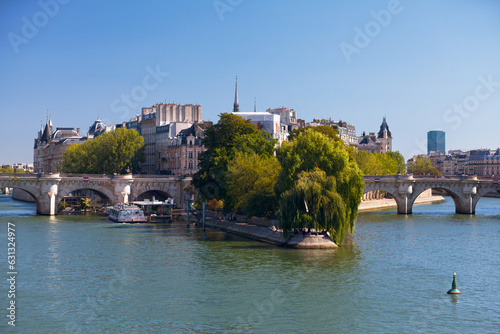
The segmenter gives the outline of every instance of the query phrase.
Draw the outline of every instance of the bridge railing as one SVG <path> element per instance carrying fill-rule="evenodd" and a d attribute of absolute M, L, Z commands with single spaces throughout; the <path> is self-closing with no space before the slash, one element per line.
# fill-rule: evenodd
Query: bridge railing
<path fill-rule="evenodd" d="M 0 179 L 11 179 L 15 177 L 21 179 L 53 178 L 61 177 L 64 178 L 76 178 L 103 179 L 103 180 L 131 178 L 134 179 L 163 179 L 161 180 L 170 179 L 177 180 L 186 179 L 190 179 L 192 176 L 172 175 L 146 174 L 125 174 L 123 175 L 119 174 L 115 175 L 95 174 L 81 174 L 49 173 L 38 174 L 28 173 L 0 173 Z"/>
<path fill-rule="evenodd" d="M 383 181 L 402 180 L 411 180 L 413 179 L 434 181 L 439 180 L 462 181 L 467 180 L 490 181 L 498 179 L 494 177 L 479 177 L 476 175 L 469 175 L 447 176 L 423 175 L 404 174 L 406 175 L 367 175 L 363 176 L 364 180 L 373 182 L 377 180 L 383 182 Z"/>

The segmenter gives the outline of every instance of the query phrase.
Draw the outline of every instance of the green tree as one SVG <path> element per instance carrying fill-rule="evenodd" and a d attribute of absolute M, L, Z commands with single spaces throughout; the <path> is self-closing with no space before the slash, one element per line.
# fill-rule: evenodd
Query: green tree
<path fill-rule="evenodd" d="M 430 160 L 426 157 L 417 157 L 415 162 L 411 162 L 408 169 L 411 170 L 413 174 L 424 175 L 442 175 L 442 174 L 437 168 L 433 166 Z"/>
<path fill-rule="evenodd" d="M 338 131 L 334 127 L 321 125 L 323 126 L 310 127 L 306 127 L 295 129 L 292 130 L 289 135 L 288 140 L 288 141 L 292 141 L 297 138 L 298 135 L 306 131 L 308 131 L 313 130 L 318 132 L 337 142 L 342 143 L 342 141 L 338 135 Z"/>
<path fill-rule="evenodd" d="M 87 174 L 115 173 L 124 174 L 128 172 L 138 172 L 139 168 L 140 162 L 144 161 L 144 140 L 135 129 L 118 128 L 116 130 L 102 134 L 91 140 L 86 141 L 81 144 L 75 144 L 68 147 L 63 153 L 62 172 L 67 173 L 89 173 Z"/>
<path fill-rule="evenodd" d="M 261 136 L 260 131 L 250 120 L 246 120 L 241 117 L 231 113 L 221 113 L 218 123 L 206 129 L 204 135 L 203 144 L 206 150 L 200 154 L 199 161 L 200 170 L 193 177 L 193 185 L 199 190 L 200 194 L 204 200 L 209 200 L 213 198 L 224 199 L 224 206 L 231 207 L 231 200 L 227 195 L 227 176 L 228 164 L 234 157 L 238 147 L 249 151 L 253 145 L 251 144 L 244 144 L 246 137 L 247 141 L 252 136 Z"/>
<path fill-rule="evenodd" d="M 243 135 L 238 137 L 234 147 L 235 151 L 234 153 L 240 152 L 250 154 L 254 153 L 263 156 L 274 156 L 275 147 L 278 141 L 272 138 L 268 132 L 264 130 L 261 130 L 256 133 L 252 133 Z"/>
<path fill-rule="evenodd" d="M 339 244 L 344 240 L 345 231 L 352 231 L 354 226 L 354 221 L 348 221 L 349 209 L 339 192 L 337 179 L 333 176 L 327 176 L 325 172 L 317 168 L 312 171 L 304 171 L 300 173 L 294 187 L 285 192 L 282 197 L 280 206 L 282 227 L 285 231 L 300 228 L 313 228 L 317 230 L 325 230 L 329 231 L 335 242 Z"/>
<path fill-rule="evenodd" d="M 342 228 L 342 230 L 335 229 L 335 234 L 331 235 L 337 243 L 341 243 L 346 229 L 353 229 L 358 207 L 361 200 L 364 184 L 361 171 L 347 149 L 341 141 L 333 140 L 315 130 L 306 130 L 301 133 L 292 141 L 283 143 L 277 150 L 277 158 L 282 168 L 275 186 L 276 195 L 280 198 L 280 223 L 285 232 L 289 231 L 291 224 L 306 224 L 305 220 L 293 221 L 288 221 L 299 209 L 297 201 L 289 201 L 285 199 L 304 190 L 302 184 L 306 183 L 308 176 L 315 187 L 319 185 L 329 186 L 330 190 L 339 196 L 327 195 L 342 204 L 340 204 L 329 208 L 326 200 L 316 204 L 322 206 L 321 210 L 325 211 L 325 215 L 310 216 L 314 221 L 306 223 L 321 226 L 331 226 L 324 221 L 318 220 L 325 216 L 341 219 L 336 226 Z M 303 180 L 297 184 L 301 172 L 314 172 L 314 175 L 302 174 Z M 325 181 L 316 174 L 321 171 L 325 173 Z M 295 207 L 290 204 L 295 202 Z M 336 212 L 327 212 L 331 210 Z"/>
<path fill-rule="evenodd" d="M 405 166 L 404 157 L 398 152 L 388 152 L 384 154 L 374 153 L 370 153 L 360 150 L 354 151 L 354 156 L 357 163 L 364 175 L 373 175 L 377 174 L 382 175 L 387 174 L 394 175 L 398 173 L 405 173 Z"/>
<path fill-rule="evenodd" d="M 273 191 L 279 173 L 281 169 L 279 162 L 274 155 L 261 155 L 254 153 L 245 153 L 237 152 L 234 159 L 230 163 L 228 167 L 228 196 L 233 199 L 234 210 L 238 212 L 244 212 L 250 216 L 265 216 L 278 209 L 276 197 Z M 265 207 L 258 207 L 258 203 L 262 203 L 265 200 L 269 201 Z"/>

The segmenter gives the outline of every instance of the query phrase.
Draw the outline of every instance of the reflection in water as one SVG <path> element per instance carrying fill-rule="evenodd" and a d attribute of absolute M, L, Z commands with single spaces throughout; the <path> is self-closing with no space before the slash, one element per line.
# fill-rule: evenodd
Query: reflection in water
<path fill-rule="evenodd" d="M 495 294 L 488 293 L 485 283 L 500 280 L 500 245 L 499 202 L 487 202 L 477 216 L 453 215 L 453 202 L 430 206 L 415 206 L 413 215 L 397 215 L 394 211 L 359 214 L 355 233 L 349 236 L 346 244 L 335 250 L 302 250 L 286 249 L 209 229 L 205 231 L 181 221 L 168 224 L 115 224 L 103 217 L 81 216 L 24 216 L 13 213 L 8 219 L 16 224 L 19 246 L 18 262 L 22 289 L 17 300 L 25 317 L 20 317 L 19 325 L 31 332 L 50 333 L 80 332 L 85 333 L 144 333 L 186 332 L 197 333 L 252 332 L 256 333 L 301 332 L 327 333 L 336 332 L 451 332 L 450 323 L 464 332 L 495 332 L 498 327 L 498 302 Z M 450 286 L 450 273 L 455 271 L 460 275 L 460 296 L 446 294 Z M 0 213 L 14 205 L 9 200 L 0 204 Z M 33 207 L 23 203 L 17 210 L 31 211 Z M 2 229 L 0 236 L 4 241 L 7 233 Z M 4 332 L 5 323 L 0 323 L 0 332 Z"/>

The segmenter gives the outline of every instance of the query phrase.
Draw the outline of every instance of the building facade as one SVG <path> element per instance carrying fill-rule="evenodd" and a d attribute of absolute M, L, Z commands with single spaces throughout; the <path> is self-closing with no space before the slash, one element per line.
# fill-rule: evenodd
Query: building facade
<path fill-rule="evenodd" d="M 175 104 L 167 103 L 169 104 L 160 103 L 148 108 L 142 108 L 142 115 L 144 119 L 145 115 L 155 113 L 156 125 L 159 126 L 167 124 L 173 122 L 186 122 L 191 123 L 198 122 L 202 122 L 202 113 L 200 105 L 187 104 L 183 105 Z"/>
<path fill-rule="evenodd" d="M 294 109 L 290 109 L 285 107 L 280 107 L 282 108 L 268 108 L 265 112 L 275 115 L 279 115 L 280 117 L 280 123 L 287 126 L 288 128 L 288 132 L 292 131 L 293 129 L 297 129 L 298 127 L 296 112 Z"/>
<path fill-rule="evenodd" d="M 71 145 L 84 142 L 88 138 L 86 137 L 80 136 L 80 128 L 75 129 L 71 127 L 57 127 L 54 131 L 51 119 L 49 119 L 44 128 L 40 130 L 37 137 L 34 142 L 33 169 L 34 173 L 58 173 L 61 171 L 62 155 L 66 148 Z"/>
<path fill-rule="evenodd" d="M 427 134 L 427 153 L 430 154 L 434 151 L 438 151 L 444 154 L 446 153 L 445 144 L 445 132 L 443 131 L 436 130 L 434 131 L 429 131 Z"/>
<path fill-rule="evenodd" d="M 370 132 L 368 136 L 363 131 L 363 135 L 359 139 L 358 149 L 366 151 L 370 153 L 379 153 L 383 154 L 392 151 L 392 134 L 386 121 L 386 117 L 383 117 L 383 121 L 381 125 L 378 133 Z"/>
<path fill-rule="evenodd" d="M 147 174 L 151 174 L 155 173 L 157 163 L 156 144 L 156 121 L 156 112 L 151 113 L 143 114 L 140 123 L 141 135 L 144 139 L 144 155 L 145 159 L 141 166 L 141 173 Z"/>
<path fill-rule="evenodd" d="M 165 135 L 157 141 L 157 152 L 158 158 L 157 173 L 161 174 L 178 175 L 192 175 L 198 171 L 199 156 L 205 149 L 202 144 L 202 141 L 206 127 L 211 126 L 212 122 L 206 122 L 202 123 L 195 123 L 183 129 L 180 129 L 176 135 L 172 137 Z M 167 129 L 157 130 L 157 137 L 172 130 L 172 135 L 177 130 Z"/>

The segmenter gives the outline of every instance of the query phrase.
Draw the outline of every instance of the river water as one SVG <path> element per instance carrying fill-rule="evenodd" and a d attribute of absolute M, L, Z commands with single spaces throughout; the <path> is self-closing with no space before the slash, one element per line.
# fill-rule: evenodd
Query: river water
<path fill-rule="evenodd" d="M 8 195 L 0 197 L 0 248 L 3 283 L 0 287 L 1 302 L 0 333 L 386 333 L 499 333 L 500 326 L 500 199 L 481 198 L 475 215 L 455 215 L 451 198 L 444 203 L 414 207 L 414 215 L 397 215 L 394 210 L 360 214 L 353 234 L 346 245 L 334 251 L 285 249 L 207 229 L 205 233 L 199 228 L 184 223 L 127 225 L 112 223 L 104 217 L 80 216 L 35 216 L 35 205 L 13 201 Z M 9 298 L 7 252 L 8 222 L 14 225 L 16 248 L 15 298 Z M 8 324 L 7 307 L 15 300 L 15 328 Z M 447 295 L 455 270 L 460 296 Z"/>

